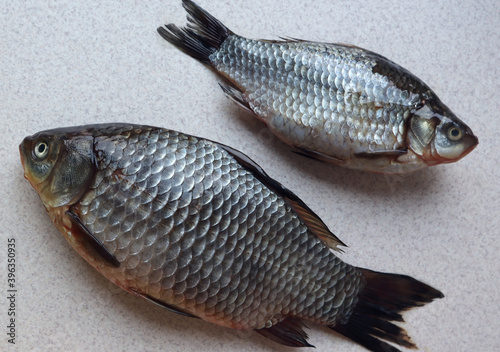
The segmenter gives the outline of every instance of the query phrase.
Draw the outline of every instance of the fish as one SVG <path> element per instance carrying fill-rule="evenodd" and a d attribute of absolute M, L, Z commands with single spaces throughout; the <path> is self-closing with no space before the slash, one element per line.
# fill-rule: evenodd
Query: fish
<path fill-rule="evenodd" d="M 472 151 L 478 145 L 478 139 L 469 127 L 452 112 L 425 83 L 404 68 L 381 55 L 352 45 L 323 43 L 290 38 L 279 40 L 252 40 L 237 35 L 192 0 L 182 0 L 187 14 L 188 27 L 180 28 L 173 23 L 158 28 L 158 33 L 166 40 L 182 51 L 206 65 L 222 76 L 225 82 L 220 85 L 227 97 L 262 120 L 274 135 L 291 146 L 294 152 L 313 159 L 349 168 L 376 173 L 399 174 L 415 171 L 429 166 L 457 161 Z"/>
<path fill-rule="evenodd" d="M 25 177 L 37 192 L 51 220 L 73 248 L 94 268 L 112 282 L 128 292 L 174 312 L 233 329 L 251 330 L 286 346 L 311 347 L 304 329 L 308 323 L 326 326 L 373 351 L 399 351 L 389 343 L 411 348 L 416 347 L 404 329 L 393 322 L 403 322 L 401 311 L 444 297 L 441 292 L 409 276 L 378 272 L 346 264 L 338 256 L 344 244 L 311 209 L 292 192 L 266 174 L 262 168 L 243 153 L 220 143 L 162 128 L 127 124 L 101 124 L 47 130 L 25 138 L 19 147 Z"/>

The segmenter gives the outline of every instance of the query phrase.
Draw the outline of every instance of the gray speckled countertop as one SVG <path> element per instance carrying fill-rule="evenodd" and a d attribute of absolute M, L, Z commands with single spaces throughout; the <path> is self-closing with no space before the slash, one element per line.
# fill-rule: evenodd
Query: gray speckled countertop
<path fill-rule="evenodd" d="M 121 122 L 156 125 L 214 139 L 244 151 L 274 177 L 299 195 L 349 247 L 341 257 L 347 262 L 372 269 L 412 275 L 442 290 L 446 297 L 427 306 L 407 312 L 405 326 L 422 351 L 497 351 L 500 344 L 500 268 L 498 235 L 500 230 L 499 105 L 499 41 L 500 3 L 494 0 L 477 2 L 425 1 L 408 2 L 381 0 L 366 2 L 337 1 L 198 1 L 238 34 L 256 38 L 295 37 L 318 41 L 351 43 L 378 52 L 401 64 L 429 84 L 456 114 L 469 124 L 479 138 L 479 147 L 459 163 L 439 166 L 405 176 L 373 175 L 321 164 L 288 152 L 288 147 L 276 139 L 253 117 L 228 101 L 218 87 L 215 74 L 161 39 L 155 28 L 166 22 L 184 23 L 186 17 L 179 0 L 143 1 L 0 1 L 0 83 L 1 153 L 3 162 L 0 180 L 1 197 L 0 272 L 0 351 L 293 351 L 250 332 L 238 332 L 170 313 L 114 287 L 73 251 L 49 220 L 35 192 L 24 179 L 17 147 L 24 136 L 48 128 L 92 123 Z M 7 344 L 8 311 L 6 262 L 8 237 L 16 240 L 16 345 Z M 361 347 L 323 328 L 309 329 L 310 341 L 320 351 L 364 351 Z"/>

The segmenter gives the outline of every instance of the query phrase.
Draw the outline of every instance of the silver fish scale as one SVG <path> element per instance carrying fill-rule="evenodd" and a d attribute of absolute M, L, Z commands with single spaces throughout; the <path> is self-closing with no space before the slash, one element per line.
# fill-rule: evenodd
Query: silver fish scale
<path fill-rule="evenodd" d="M 219 50 L 210 56 L 211 63 L 216 69 L 238 85 L 254 112 L 269 125 L 273 132 L 291 144 L 341 158 L 347 158 L 354 153 L 395 150 L 405 146 L 405 121 L 410 115 L 410 110 L 420 100 L 420 95 L 399 88 L 385 75 L 372 72 L 377 62 L 371 53 L 359 48 L 330 44 L 299 42 L 273 42 L 252 40 L 232 35 L 224 41 Z M 400 75 L 399 80 L 406 80 L 405 75 Z"/>
<path fill-rule="evenodd" d="M 342 262 L 316 237 L 312 234 L 280 195 L 264 185 L 225 151 L 212 142 L 171 131 L 150 128 L 132 129 L 111 128 L 105 135 L 95 138 L 95 148 L 98 166 L 94 182 L 86 194 L 74 208 L 82 221 L 117 259 L 122 265 L 110 273 L 121 284 L 216 323 L 233 327 L 258 329 L 272 326 L 289 314 L 322 323 L 332 323 L 349 314 L 362 286 L 360 273 L 356 268 Z"/>

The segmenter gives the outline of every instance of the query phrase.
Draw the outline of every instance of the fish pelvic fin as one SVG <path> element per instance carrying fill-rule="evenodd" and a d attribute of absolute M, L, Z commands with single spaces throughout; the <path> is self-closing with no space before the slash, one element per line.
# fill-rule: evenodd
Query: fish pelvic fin
<path fill-rule="evenodd" d="M 370 351 L 379 352 L 401 352 L 397 348 L 385 342 L 391 342 L 407 348 L 417 348 L 405 330 L 390 321 L 404 322 L 400 312 L 417 306 L 421 306 L 435 299 L 445 297 L 441 292 L 409 276 L 376 272 L 365 269 L 360 269 L 366 282 L 365 286 L 358 296 L 358 301 L 349 316 L 333 325 L 330 328 L 362 345 Z"/>
<path fill-rule="evenodd" d="M 295 150 L 292 150 L 294 153 L 308 158 L 311 159 L 336 165 L 341 165 L 346 163 L 346 161 L 342 159 L 319 152 L 307 149 L 306 148 L 296 147 Z"/>
<path fill-rule="evenodd" d="M 187 17 L 188 25 L 180 28 L 173 24 L 168 24 L 157 29 L 158 33 L 166 40 L 185 53 L 205 64 L 210 65 L 210 61 L 209 56 L 218 50 L 227 37 L 233 33 L 217 19 L 191 0 L 183 0 L 183 5 L 188 14 Z"/>
<path fill-rule="evenodd" d="M 408 151 L 405 147 L 405 149 L 391 150 L 383 151 L 367 152 L 355 153 L 354 155 L 359 158 L 376 158 L 391 157 L 396 158 L 400 156 L 404 155 L 408 153 Z"/>
<path fill-rule="evenodd" d="M 288 317 L 282 321 L 268 328 L 254 330 L 263 336 L 273 341 L 287 346 L 296 347 L 315 347 L 307 342 L 308 337 L 307 333 L 302 329 L 307 326 L 300 320 L 292 317 Z"/>

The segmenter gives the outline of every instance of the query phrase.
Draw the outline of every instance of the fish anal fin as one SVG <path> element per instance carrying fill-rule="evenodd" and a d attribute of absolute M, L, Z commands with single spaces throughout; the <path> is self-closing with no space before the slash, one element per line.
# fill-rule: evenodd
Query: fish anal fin
<path fill-rule="evenodd" d="M 78 216 L 72 210 L 68 210 L 66 213 L 69 217 L 73 225 L 71 229 L 72 232 L 77 233 L 81 243 L 82 243 L 89 252 L 93 253 L 96 257 L 101 259 L 105 263 L 115 268 L 120 267 L 120 263 L 113 254 L 110 253 L 103 244 L 85 225 Z"/>
<path fill-rule="evenodd" d="M 181 309 L 168 304 L 147 294 L 144 294 L 134 289 L 129 288 L 125 288 L 127 291 L 152 303 L 170 311 L 181 315 L 194 318 L 198 318 L 198 317 Z"/>
<path fill-rule="evenodd" d="M 284 318 L 286 319 L 268 328 L 254 330 L 263 336 L 278 343 L 288 346 L 295 347 L 315 347 L 307 342 L 308 334 L 302 329 L 307 326 L 298 319 L 290 318 Z"/>
<path fill-rule="evenodd" d="M 355 153 L 354 155 L 359 158 L 373 158 L 392 157 L 396 158 L 403 155 L 404 155 L 408 153 L 407 149 L 398 149 L 396 150 L 386 150 L 367 152 Z"/>
<path fill-rule="evenodd" d="M 239 90 L 238 89 L 228 85 L 220 84 L 219 82 L 219 85 L 228 99 L 232 101 L 244 109 L 248 111 L 254 113 L 243 93 Z"/>
<path fill-rule="evenodd" d="M 282 197 L 283 197 L 286 203 L 294 210 L 310 231 L 326 244 L 329 248 L 340 251 L 339 246 L 347 246 L 332 233 L 324 223 L 300 198 L 277 181 L 273 179 L 256 163 L 246 155 L 241 152 L 230 147 L 219 143 L 213 142 L 231 155 L 233 157 L 247 170 L 251 172 L 259 181 Z"/>

